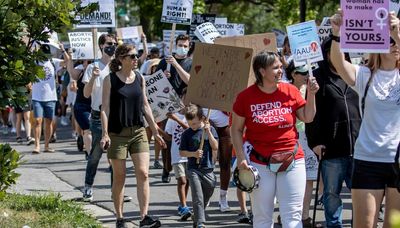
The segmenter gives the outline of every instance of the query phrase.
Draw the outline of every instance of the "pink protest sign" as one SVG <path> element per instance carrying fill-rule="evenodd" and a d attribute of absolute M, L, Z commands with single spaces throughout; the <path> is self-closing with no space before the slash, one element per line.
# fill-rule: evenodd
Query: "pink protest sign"
<path fill-rule="evenodd" d="M 389 22 L 389 0 L 341 0 L 341 7 L 343 11 L 343 21 L 340 32 L 341 36 L 340 48 L 344 52 L 353 52 L 376 53 L 388 53 L 390 47 Z"/>

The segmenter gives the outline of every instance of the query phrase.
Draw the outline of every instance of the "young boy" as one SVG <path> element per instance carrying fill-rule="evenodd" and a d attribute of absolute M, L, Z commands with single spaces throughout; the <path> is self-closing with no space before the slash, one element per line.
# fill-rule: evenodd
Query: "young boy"
<path fill-rule="evenodd" d="M 189 127 L 185 118 L 183 114 L 184 110 L 182 110 L 181 113 L 172 114 L 168 114 L 168 120 L 166 124 L 165 131 L 172 143 L 171 148 L 171 161 L 172 165 L 177 181 L 177 192 L 179 197 L 180 203 L 178 207 L 178 213 L 181 217 L 181 221 L 186 221 L 192 214 L 191 210 L 187 207 L 186 203 L 186 199 L 189 187 L 189 185 L 186 174 L 187 157 L 181 157 L 179 151 L 179 146 L 181 143 L 181 136 L 185 129 L 188 129 Z"/>
<path fill-rule="evenodd" d="M 187 165 L 188 175 L 192 196 L 194 214 L 193 227 L 205 227 L 205 208 L 209 201 L 214 191 L 216 184 L 216 177 L 213 171 L 215 161 L 217 157 L 218 147 L 218 137 L 216 131 L 208 122 L 204 121 L 204 116 L 202 110 L 199 106 L 190 103 L 185 109 L 185 117 L 190 128 L 184 131 L 181 138 L 180 153 L 181 157 L 188 157 L 188 161 Z M 200 147 L 203 130 L 204 132 L 204 143 L 203 148 L 198 148 Z"/>

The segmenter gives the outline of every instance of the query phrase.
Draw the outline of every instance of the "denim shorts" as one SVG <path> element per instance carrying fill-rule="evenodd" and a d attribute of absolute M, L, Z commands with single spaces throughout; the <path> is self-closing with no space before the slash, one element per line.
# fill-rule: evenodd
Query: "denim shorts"
<path fill-rule="evenodd" d="M 353 167 L 352 184 L 352 189 L 374 189 L 378 190 L 387 188 L 396 188 L 396 176 L 394 167 L 394 163 L 371 162 L 367 161 L 358 160 L 354 159 Z"/>
<path fill-rule="evenodd" d="M 90 126 L 90 117 L 91 109 L 90 105 L 82 103 L 75 103 L 74 108 L 74 112 L 75 118 L 78 124 L 82 130 L 88 130 Z"/>
<path fill-rule="evenodd" d="M 55 111 L 56 101 L 37 101 L 33 100 L 32 103 L 33 108 L 34 118 L 42 118 L 53 119 L 53 118 Z"/>

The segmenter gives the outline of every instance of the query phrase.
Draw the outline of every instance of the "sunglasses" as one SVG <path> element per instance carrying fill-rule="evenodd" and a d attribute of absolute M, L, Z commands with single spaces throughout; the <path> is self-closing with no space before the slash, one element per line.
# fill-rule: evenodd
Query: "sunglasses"
<path fill-rule="evenodd" d="M 122 57 L 128 57 L 128 56 L 133 60 L 134 59 L 138 59 L 139 57 L 139 55 L 137 54 L 132 54 L 130 55 L 125 55 Z"/>
<path fill-rule="evenodd" d="M 116 46 L 117 44 L 118 43 L 110 42 L 106 42 L 105 44 L 109 45 L 110 46 Z"/>
<path fill-rule="evenodd" d="M 390 45 L 391 47 L 395 45 L 396 43 L 394 39 L 390 38 Z"/>
<path fill-rule="evenodd" d="M 308 72 L 301 72 L 295 71 L 295 74 L 299 74 L 303 76 L 309 75 L 308 74 Z"/>

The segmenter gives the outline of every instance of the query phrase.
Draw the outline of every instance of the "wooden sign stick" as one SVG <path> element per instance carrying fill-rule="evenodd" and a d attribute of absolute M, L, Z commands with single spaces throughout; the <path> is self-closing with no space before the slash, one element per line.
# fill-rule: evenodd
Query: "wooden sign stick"
<path fill-rule="evenodd" d="M 203 130 L 201 139 L 199 149 L 201 149 L 202 150 L 204 145 L 205 137 L 205 130 Z M 206 119 L 206 122 L 208 122 L 210 117 L 211 111 L 211 110 L 209 107 Z M 201 158 L 197 158 L 197 162 L 195 163 L 200 164 L 200 162 Z"/>
<path fill-rule="evenodd" d="M 172 25 L 172 29 L 171 34 L 169 48 L 169 55 L 172 56 L 172 52 L 175 40 L 175 33 L 176 27 L 176 23 L 173 23 Z M 167 71 L 169 71 L 170 73 L 171 64 L 167 64 Z"/>

